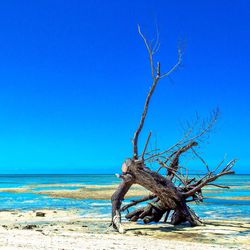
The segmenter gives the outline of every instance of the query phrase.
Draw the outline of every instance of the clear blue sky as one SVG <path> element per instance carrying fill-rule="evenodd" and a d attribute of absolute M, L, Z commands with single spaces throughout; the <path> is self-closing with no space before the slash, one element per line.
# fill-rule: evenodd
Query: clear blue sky
<path fill-rule="evenodd" d="M 165 79 L 161 81 L 153 97 L 143 136 L 151 129 L 153 133 L 153 140 L 157 139 L 159 146 L 166 147 L 174 142 L 180 135 L 180 122 L 194 117 L 196 111 L 205 118 L 214 107 L 219 106 L 221 110 L 221 117 L 210 139 L 210 144 L 203 147 L 204 156 L 213 167 L 222 159 L 226 152 L 229 158 L 236 157 L 240 159 L 236 168 L 236 173 L 250 173 L 250 155 L 249 148 L 250 128 L 250 68 L 250 4 L 249 0 L 230 1 L 226 0 L 194 1 L 146 1 L 85 1 L 67 0 L 17 1 L 9 0 L 0 2 L 0 85 L 0 173 L 114 173 L 120 171 L 120 165 L 124 158 L 131 156 L 131 138 L 137 125 L 147 91 L 150 85 L 150 72 L 145 48 L 137 32 L 138 22 L 148 37 L 153 37 L 156 22 L 159 26 L 161 46 L 159 56 L 163 68 L 167 69 L 176 59 L 176 51 L 179 40 L 185 43 L 184 66 L 172 75 L 172 80 Z"/>

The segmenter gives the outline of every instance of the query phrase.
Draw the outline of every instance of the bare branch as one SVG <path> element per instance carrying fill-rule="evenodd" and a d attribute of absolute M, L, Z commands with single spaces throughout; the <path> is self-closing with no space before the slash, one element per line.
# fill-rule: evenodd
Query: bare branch
<path fill-rule="evenodd" d="M 144 148 L 144 150 L 143 150 L 141 158 L 144 159 L 145 152 L 146 152 L 149 141 L 152 133 L 151 130 L 147 138 Z"/>
<path fill-rule="evenodd" d="M 209 167 L 205 160 L 192 148 L 191 149 L 197 158 L 205 165 L 208 172 L 210 172 Z"/>
<path fill-rule="evenodd" d="M 174 154 L 175 155 L 172 161 L 169 166 L 170 169 L 176 169 L 177 171 L 178 167 L 179 159 L 180 155 L 188 150 L 193 147 L 198 145 L 198 143 L 193 141 L 177 150 Z M 171 177 L 172 177 L 173 171 L 171 171 L 167 174 Z"/>
<path fill-rule="evenodd" d="M 218 108 L 212 112 L 210 119 L 205 123 L 203 120 L 203 127 L 199 129 L 197 133 L 193 135 L 192 136 L 194 129 L 195 131 L 195 125 L 198 121 L 197 120 L 198 118 L 196 119 L 195 124 L 188 124 L 188 128 L 181 139 L 167 149 L 160 152 L 158 152 L 149 156 L 144 160 L 147 161 L 154 158 L 155 158 L 168 153 L 174 149 L 179 147 L 190 142 L 197 140 L 201 141 L 201 137 L 210 132 L 211 132 L 212 129 L 214 125 L 218 119 L 220 113 Z"/>
<path fill-rule="evenodd" d="M 172 169 L 170 168 L 163 162 L 158 159 L 157 161 L 158 161 L 161 166 L 157 169 L 157 172 L 159 172 L 162 168 L 166 168 L 169 172 L 171 172 L 173 176 L 174 176 L 181 181 L 182 184 L 186 185 L 186 183 L 184 179 L 185 178 L 182 178 L 178 173 L 177 175 L 177 171 L 176 169 Z"/>
<path fill-rule="evenodd" d="M 214 173 L 218 170 L 216 169 L 219 169 L 221 165 L 225 162 L 226 158 L 226 154 L 225 154 L 223 159 L 222 159 L 220 163 L 219 161 L 219 163 L 212 172 Z"/>
<path fill-rule="evenodd" d="M 155 77 L 154 69 L 153 54 L 153 50 L 147 40 L 143 33 L 142 34 L 141 29 L 139 25 L 138 26 L 138 32 L 142 38 L 147 49 L 149 56 L 151 71 L 152 79 L 156 78 Z"/>
<path fill-rule="evenodd" d="M 170 68 L 171 69 L 166 72 L 167 73 L 162 74 L 160 78 L 164 78 L 164 77 L 168 76 L 179 67 L 182 62 L 182 53 L 180 47 L 178 50 L 178 57 L 177 62 L 174 66 Z"/>
<path fill-rule="evenodd" d="M 158 26 L 156 26 L 156 41 L 155 42 L 152 50 L 152 54 L 156 54 L 158 51 L 160 47 L 159 37 L 159 33 Z"/>
<path fill-rule="evenodd" d="M 120 211 L 122 212 L 126 210 L 130 207 L 138 204 L 139 203 L 144 202 L 148 200 L 150 200 L 156 198 L 156 195 L 151 194 L 146 196 L 145 196 L 137 200 L 130 201 L 132 202 L 122 207 Z"/>
<path fill-rule="evenodd" d="M 143 112 L 141 116 L 140 122 L 138 127 L 134 134 L 133 141 L 132 140 L 134 148 L 133 149 L 133 155 L 134 159 L 137 159 L 138 157 L 138 138 L 141 131 L 143 127 L 145 119 L 147 114 L 148 108 L 150 101 L 151 98 L 156 86 L 158 82 L 159 78 L 155 78 L 148 94 L 145 102 Z"/>
<path fill-rule="evenodd" d="M 231 187 L 228 186 L 220 185 L 212 183 L 208 183 L 205 185 L 215 186 L 216 187 L 229 189 Z"/>
<path fill-rule="evenodd" d="M 203 180 L 198 182 L 199 183 L 197 186 L 197 183 L 193 185 L 192 184 L 192 189 L 182 194 L 186 197 L 191 196 L 201 189 L 203 187 L 209 183 L 215 180 L 219 177 L 223 175 L 232 174 L 235 172 L 231 170 L 231 169 L 237 160 L 235 159 L 233 159 L 223 168 L 221 172 L 215 175 L 211 174 L 213 173 L 208 174 L 208 177 L 204 179 L 203 177 Z"/>
<path fill-rule="evenodd" d="M 189 141 L 193 141 L 201 137 L 205 134 L 211 131 L 211 130 L 218 119 L 218 118 L 220 114 L 219 108 L 216 108 L 212 113 L 210 118 L 208 122 L 203 121 L 203 126 L 197 134 L 192 137 L 187 140 Z"/>
<path fill-rule="evenodd" d="M 148 42 L 145 36 L 141 31 L 139 24 L 138 27 L 138 32 L 139 34 L 142 38 L 147 49 L 149 56 L 151 71 L 151 73 L 153 81 L 145 101 L 143 112 L 140 120 L 139 125 L 134 134 L 133 141 L 132 139 L 133 147 L 133 157 L 134 159 L 138 159 L 138 138 L 141 131 L 143 127 L 144 123 L 147 113 L 151 97 L 154 91 L 159 80 L 160 79 L 170 74 L 178 67 L 181 62 L 181 58 L 182 58 L 180 48 L 178 51 L 178 55 L 179 55 L 177 64 L 176 64 L 166 73 L 161 76 L 160 66 L 160 62 L 157 63 L 156 75 L 155 76 L 155 71 L 153 57 L 153 51 L 152 47 Z"/>

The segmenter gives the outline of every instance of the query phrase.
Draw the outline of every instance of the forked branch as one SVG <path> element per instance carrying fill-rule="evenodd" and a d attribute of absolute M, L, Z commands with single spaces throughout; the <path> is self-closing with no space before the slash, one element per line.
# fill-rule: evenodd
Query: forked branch
<path fill-rule="evenodd" d="M 150 63 L 152 79 L 153 80 L 149 91 L 145 101 L 144 107 L 139 124 L 134 134 L 133 141 L 132 139 L 133 147 L 133 157 L 134 159 L 138 159 L 138 139 L 139 135 L 142 130 L 147 115 L 148 109 L 150 102 L 152 96 L 159 80 L 160 79 L 164 77 L 168 76 L 180 65 L 182 60 L 181 51 L 182 50 L 178 49 L 178 59 L 176 64 L 168 71 L 162 75 L 161 76 L 160 62 L 157 62 L 156 73 L 155 72 L 154 59 L 153 57 L 156 52 L 157 49 L 158 51 L 158 38 L 155 45 L 156 46 L 153 46 L 149 43 L 144 35 L 141 30 L 139 24 L 138 26 L 138 32 L 139 34 L 142 38 L 147 49 L 148 54 Z"/>
<path fill-rule="evenodd" d="M 184 193 L 183 192 L 183 196 L 188 197 L 193 195 L 198 191 L 209 183 L 213 182 L 214 181 L 221 176 L 231 174 L 235 173 L 234 172 L 232 169 L 237 160 L 235 159 L 234 159 L 230 161 L 219 173 L 215 174 L 213 172 L 209 172 L 205 177 L 206 178 L 202 178 L 202 180 L 200 180 L 195 184 L 191 185 L 190 190 Z"/>

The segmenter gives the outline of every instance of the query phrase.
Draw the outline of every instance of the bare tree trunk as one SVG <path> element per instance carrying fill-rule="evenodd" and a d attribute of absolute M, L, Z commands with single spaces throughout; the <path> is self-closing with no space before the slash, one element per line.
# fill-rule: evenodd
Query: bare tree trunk
<path fill-rule="evenodd" d="M 133 184 L 138 184 L 142 186 L 153 193 L 154 195 L 158 197 L 156 201 L 150 203 L 145 207 L 137 210 L 127 215 L 126 218 L 135 221 L 139 219 L 143 219 L 146 224 L 152 221 L 158 222 L 162 217 L 166 211 L 174 210 L 173 217 L 172 215 L 171 223 L 176 225 L 182 222 L 187 221 L 192 225 L 200 225 L 201 223 L 197 217 L 193 215 L 186 203 L 185 197 L 184 197 L 182 192 L 179 191 L 169 179 L 164 177 L 158 173 L 153 171 L 146 167 L 143 163 L 139 161 L 135 162 L 132 158 L 126 161 L 127 167 L 127 173 L 123 173 L 123 180 L 111 198 L 112 202 L 112 221 L 113 225 L 119 232 L 123 233 L 124 231 L 121 225 L 121 221 L 120 210 L 122 201 L 129 189 Z"/>
<path fill-rule="evenodd" d="M 120 184 L 117 189 L 114 193 L 111 198 L 112 204 L 112 222 L 111 222 L 114 228 L 118 230 L 120 233 L 124 233 L 124 230 L 121 224 L 121 217 L 120 208 L 123 200 L 126 194 L 130 188 L 133 184 L 134 183 L 133 178 L 131 175 L 125 175 L 121 177 L 123 178 L 123 180 Z"/>

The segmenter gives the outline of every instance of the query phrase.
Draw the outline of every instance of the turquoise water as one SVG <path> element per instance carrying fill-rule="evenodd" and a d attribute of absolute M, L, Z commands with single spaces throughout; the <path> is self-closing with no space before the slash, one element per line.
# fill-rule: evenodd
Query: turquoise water
<path fill-rule="evenodd" d="M 0 210 L 21 209 L 25 210 L 27 209 L 52 208 L 66 209 L 75 208 L 80 209 L 82 216 L 109 217 L 111 210 L 111 205 L 110 200 L 78 199 L 66 198 L 56 198 L 41 194 L 36 194 L 32 192 L 32 190 L 36 191 L 40 190 L 57 189 L 77 189 L 81 187 L 77 186 L 86 184 L 91 185 L 102 185 L 119 183 L 121 181 L 113 175 L 0 175 L 0 188 L 29 188 L 31 191 L 27 193 L 22 193 L 0 192 Z M 201 218 L 224 219 L 237 219 L 242 218 L 250 220 L 250 175 L 231 175 L 227 176 L 223 176 L 214 183 L 232 186 L 232 189 L 223 189 L 210 186 L 207 188 L 209 192 L 205 193 L 205 198 L 203 203 L 190 205 L 197 213 Z M 42 185 L 46 183 L 46 187 L 38 187 Z M 66 186 L 55 186 L 56 184 L 64 185 Z M 131 199 L 126 199 L 125 202 L 129 201 Z M 66 185 L 73 184 L 70 186 Z"/>

